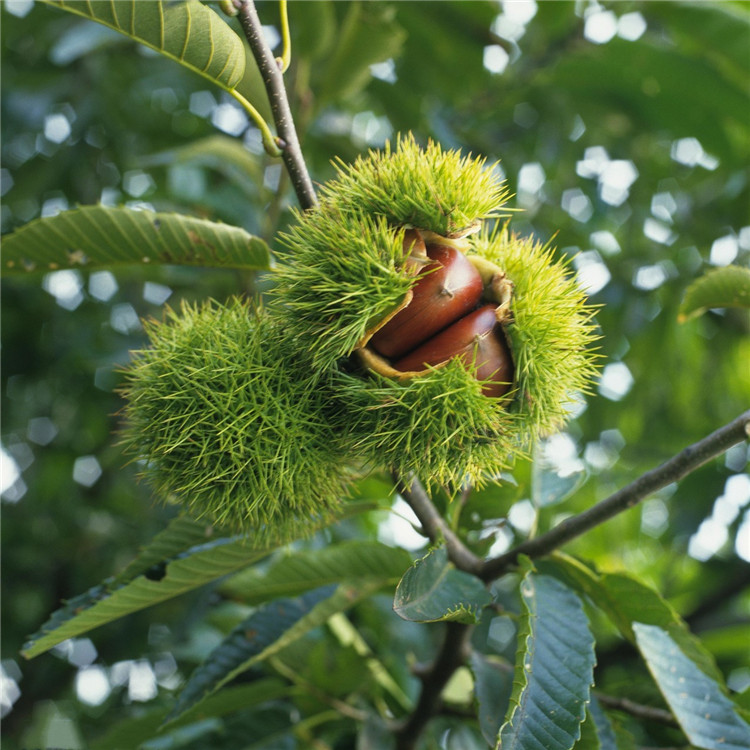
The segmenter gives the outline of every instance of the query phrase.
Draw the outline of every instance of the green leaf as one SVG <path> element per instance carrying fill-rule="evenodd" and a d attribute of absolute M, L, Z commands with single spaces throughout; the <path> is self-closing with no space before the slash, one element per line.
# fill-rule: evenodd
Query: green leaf
<path fill-rule="evenodd" d="M 183 146 L 153 154 L 139 160 L 139 164 L 145 167 L 160 166 L 170 166 L 176 164 L 196 164 L 215 169 L 226 175 L 245 188 L 251 184 L 256 187 L 263 182 L 263 168 L 260 160 L 246 148 L 239 139 L 225 135 L 217 134 L 188 143 Z"/>
<path fill-rule="evenodd" d="M 338 35 L 335 51 L 326 68 L 324 77 L 320 85 L 318 95 L 320 101 L 343 100 L 350 98 L 364 87 L 371 78 L 370 65 L 397 56 L 406 38 L 406 33 L 395 20 L 395 8 L 385 4 L 355 2 L 349 4 L 347 13 Z"/>
<path fill-rule="evenodd" d="M 739 716 L 733 704 L 717 683 L 700 670 L 667 631 L 657 626 L 636 622 L 633 626 L 638 647 L 655 681 L 690 742 L 697 747 L 707 750 L 746 750 L 750 745 L 750 725 Z"/>
<path fill-rule="evenodd" d="M 169 722 L 178 717 L 242 672 L 275 654 L 313 628 L 323 624 L 333 615 L 350 607 L 379 588 L 382 582 L 377 581 L 355 587 L 347 585 L 338 586 L 331 585 L 310 591 L 295 599 L 281 599 L 263 606 L 235 628 L 192 675 L 168 718 Z"/>
<path fill-rule="evenodd" d="M 577 471 L 564 476 L 559 475 L 555 470 L 544 465 L 543 460 L 535 460 L 532 466 L 532 483 L 531 487 L 532 501 L 536 509 L 555 505 L 561 502 L 582 486 L 588 477 L 584 471 Z"/>
<path fill-rule="evenodd" d="M 155 50 L 226 89 L 233 89 L 243 77 L 246 61 L 244 44 L 240 38 L 220 16 L 198 0 L 185 0 L 179 3 L 157 0 L 146 2 L 113 2 L 109 0 L 44 0 L 49 4 L 97 22 L 115 30 L 134 40 Z"/>
<path fill-rule="evenodd" d="M 717 681 L 723 680 L 712 656 L 691 632 L 675 610 L 651 587 L 625 574 L 616 573 L 598 574 L 582 563 L 567 555 L 557 554 L 554 561 L 546 569 L 552 571 L 557 567 L 575 587 L 590 597 L 594 604 L 600 608 L 627 639 L 635 643 L 633 623 L 639 622 L 664 628 L 679 645 L 683 652 L 708 676 Z"/>
<path fill-rule="evenodd" d="M 503 750 L 570 750 L 581 736 L 581 727 L 589 700 L 595 662 L 594 641 L 581 601 L 575 592 L 556 579 L 528 571 L 521 582 L 522 609 L 513 693 L 509 710 L 499 735 L 497 747 Z"/>
<path fill-rule="evenodd" d="M 586 717 L 581 726 L 581 736 L 574 746 L 574 750 L 601 750 L 602 747 L 598 732 L 598 726 L 594 721 L 590 712 L 586 712 Z"/>
<path fill-rule="evenodd" d="M 609 718 L 594 695 L 592 695 L 589 707 L 589 716 L 586 721 L 592 720 L 595 724 L 600 746 L 602 750 L 618 750 L 617 738 L 613 727 Z"/>
<path fill-rule="evenodd" d="M 677 13 L 673 7 L 657 4 L 649 4 L 646 19 L 658 19 L 664 26 L 669 28 L 670 36 L 679 37 L 679 47 L 684 53 L 704 55 L 726 76 L 733 79 L 738 86 L 745 87 L 750 68 L 750 57 L 747 53 L 748 36 L 750 32 L 750 17 L 747 11 L 747 4 L 743 2 L 737 7 L 733 7 L 728 3 L 703 3 L 681 2 Z"/>
<path fill-rule="evenodd" d="M 307 590 L 328 584 L 346 581 L 377 579 L 396 583 L 412 562 L 410 555 L 403 549 L 393 548 L 375 541 L 349 541 L 319 549 L 298 551 L 283 556 L 266 571 L 248 570 L 236 575 L 221 585 L 221 593 L 249 604 L 256 604 L 284 596 L 296 596 Z"/>
<path fill-rule="evenodd" d="M 469 665 L 474 677 L 475 695 L 477 703 L 479 724 L 482 734 L 490 745 L 495 742 L 510 700 L 513 684 L 513 672 L 509 665 L 497 657 L 472 651 Z"/>
<path fill-rule="evenodd" d="M 80 596 L 73 599 L 53 614 L 48 622 L 25 645 L 21 653 L 28 659 L 43 653 L 62 641 L 81 634 L 126 615 L 180 595 L 253 563 L 268 554 L 269 549 L 256 549 L 247 538 L 223 538 L 194 548 L 166 565 L 164 576 L 157 580 L 152 580 L 144 576 L 140 576 L 118 588 L 110 591 L 111 579 Z"/>
<path fill-rule="evenodd" d="M 367 667 L 375 682 L 381 686 L 385 692 L 391 695 L 404 710 L 409 711 L 412 707 L 412 702 L 389 672 L 385 665 L 376 657 L 372 649 L 356 628 L 344 614 L 338 613 L 330 618 L 327 625 L 332 634 L 343 647 L 351 647 L 362 657 L 366 659 Z"/>
<path fill-rule="evenodd" d="M 265 678 L 247 685 L 226 688 L 220 695 L 211 696 L 202 703 L 199 709 L 190 710 L 169 726 L 168 730 L 161 729 L 168 712 L 162 708 L 151 711 L 141 716 L 132 716 L 113 725 L 89 743 L 90 750 L 131 750 L 139 747 L 148 740 L 170 734 L 176 730 L 209 718 L 220 717 L 283 697 L 289 693 L 290 686 L 277 678 Z"/>
<path fill-rule="evenodd" d="M 402 619 L 420 622 L 453 621 L 472 623 L 477 622 L 482 608 L 491 602 L 492 597 L 480 579 L 457 569 L 448 559 L 447 552 L 443 546 L 430 552 L 405 573 L 398 586 L 394 600 L 394 610 Z"/>
<path fill-rule="evenodd" d="M 741 307 L 750 308 L 750 268 L 731 265 L 708 271 L 705 275 L 695 281 L 687 288 L 684 299 L 680 307 L 678 319 L 683 322 L 700 315 L 712 308 Z"/>
<path fill-rule="evenodd" d="M 113 579 L 113 584 L 108 587 L 111 591 L 114 586 L 127 583 L 138 576 L 143 575 L 153 580 L 163 577 L 167 563 L 181 553 L 210 540 L 216 533 L 216 528 L 209 524 L 197 521 L 185 515 L 180 515 L 173 519 L 165 529 L 154 537 L 148 545 L 141 549 L 137 557 Z"/>
<path fill-rule="evenodd" d="M 159 213 L 98 205 L 81 207 L 49 217 L 36 219 L 3 238 L 3 266 L 5 270 L 27 271 L 77 267 L 94 268 L 127 264 L 161 263 L 206 266 L 219 266 L 250 269 L 267 269 L 269 265 L 269 249 L 264 241 L 240 228 L 177 214 Z"/>
<path fill-rule="evenodd" d="M 297 59 L 321 60 L 330 54 L 337 42 L 337 26 L 333 0 L 320 0 L 314 3 L 295 3 L 290 12 L 290 20 L 292 40 L 292 48 Z"/>
<path fill-rule="evenodd" d="M 750 639 L 748 635 L 748 627 L 746 622 L 741 622 L 734 624 L 720 625 L 701 632 L 701 642 L 710 653 L 717 659 L 721 661 L 735 660 L 741 663 L 750 663 Z"/>
<path fill-rule="evenodd" d="M 729 133 L 732 128 L 741 128 L 743 133 L 747 117 L 747 92 L 723 74 L 703 55 L 680 55 L 667 45 L 651 43 L 646 37 L 635 56 L 630 42 L 615 38 L 606 45 L 583 46 L 573 54 L 562 56 L 552 71 L 541 68 L 535 83 L 538 88 L 561 89 L 574 98 L 584 121 L 609 111 L 620 111 L 637 130 L 667 131 L 674 137 L 696 137 L 708 152 L 721 158 L 737 158 Z M 701 116 L 706 112 L 722 113 L 714 120 Z M 651 91 L 642 84 L 646 78 L 654 82 Z"/>
<path fill-rule="evenodd" d="M 750 685 L 744 689 L 743 692 L 735 694 L 734 697 L 735 702 L 741 711 L 750 712 Z"/>

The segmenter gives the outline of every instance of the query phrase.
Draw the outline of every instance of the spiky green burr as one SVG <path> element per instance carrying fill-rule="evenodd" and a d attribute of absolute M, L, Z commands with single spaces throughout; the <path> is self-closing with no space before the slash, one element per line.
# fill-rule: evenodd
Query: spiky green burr
<path fill-rule="evenodd" d="M 432 142 L 422 150 L 411 137 L 400 138 L 394 151 L 388 145 L 383 152 L 373 151 L 349 165 L 337 164 L 337 178 L 322 187 L 320 206 L 297 216 L 297 221 L 281 239 L 284 246 L 278 249 L 279 264 L 274 275 L 274 315 L 283 319 L 285 329 L 309 355 L 315 368 L 328 368 L 353 351 L 366 332 L 400 304 L 415 280 L 404 264 L 403 230 L 410 226 L 445 236 L 477 230 L 480 219 L 498 216 L 508 195 L 504 185 L 493 170 L 486 167 L 485 161 L 464 156 L 457 151 L 445 151 Z"/>
<path fill-rule="evenodd" d="M 588 304 L 586 295 L 579 287 L 565 260 L 555 260 L 554 248 L 531 237 L 521 237 L 511 232 L 506 224 L 481 233 L 472 241 L 472 252 L 502 268 L 514 285 L 511 321 L 504 330 L 510 339 L 516 374 L 516 392 L 510 409 L 518 418 L 516 427 L 528 444 L 538 437 L 559 430 L 568 419 L 573 395 L 586 394 L 598 372 L 599 356 L 595 347 L 599 334 L 594 319 L 596 308 Z"/>
<path fill-rule="evenodd" d="M 179 312 L 167 310 L 164 321 L 145 324 L 151 346 L 135 353 L 126 375 L 123 443 L 127 451 L 143 462 L 143 473 L 160 498 L 178 501 L 192 514 L 236 530 L 251 531 L 261 540 L 276 541 L 300 536 L 329 519 L 339 506 L 349 480 L 340 442 L 325 411 L 315 373 L 296 366 L 296 353 L 270 316 L 236 298 L 225 305 L 211 302 L 199 306 L 183 305 Z"/>
<path fill-rule="evenodd" d="M 394 151 L 389 142 L 382 151 L 372 151 L 348 165 L 339 160 L 335 164 L 338 173 L 336 178 L 321 188 L 321 200 L 345 212 L 352 210 L 376 217 L 383 217 L 393 226 L 412 226 L 448 237 L 462 236 L 476 228 L 478 220 L 498 217 L 509 194 L 503 182 L 485 160 L 462 154 L 456 150 L 446 150 L 431 140 L 423 149 L 418 145 L 412 135 L 399 137 Z"/>
<path fill-rule="evenodd" d="M 273 304 L 271 312 L 280 321 L 286 333 L 315 368 L 327 369 L 352 352 L 370 327 L 398 306 L 413 283 L 413 278 L 403 271 L 403 229 L 394 228 L 383 218 L 356 211 L 343 212 L 327 204 L 323 204 L 312 212 L 301 215 L 284 239 L 289 249 L 278 252 L 280 262 L 274 275 L 275 286 L 271 296 L 282 304 Z"/>
<path fill-rule="evenodd" d="M 338 163 L 338 177 L 322 188 L 320 206 L 303 214 L 284 238 L 271 309 L 315 369 L 330 371 L 338 414 L 346 414 L 347 438 L 352 455 L 403 474 L 414 472 L 427 479 L 454 486 L 468 479 L 477 483 L 511 465 L 516 456 L 525 454 L 535 438 L 562 425 L 572 396 L 586 388 L 596 370 L 591 345 L 597 336 L 584 297 L 562 263 L 554 261 L 553 252 L 532 239 L 517 238 L 502 227 L 492 231 L 482 228 L 482 220 L 498 218 L 507 195 L 504 184 L 482 160 L 466 157 L 432 143 L 421 150 L 410 136 L 381 152 L 372 152 L 348 166 Z M 472 369 L 456 361 L 407 380 L 367 370 L 353 354 L 365 344 L 367 334 L 402 303 L 415 278 L 407 271 L 402 237 L 405 227 L 416 228 L 431 241 L 458 240 L 463 251 L 495 266 L 512 283 L 511 316 L 503 325 L 514 359 L 515 381 L 507 399 L 485 397 Z"/>

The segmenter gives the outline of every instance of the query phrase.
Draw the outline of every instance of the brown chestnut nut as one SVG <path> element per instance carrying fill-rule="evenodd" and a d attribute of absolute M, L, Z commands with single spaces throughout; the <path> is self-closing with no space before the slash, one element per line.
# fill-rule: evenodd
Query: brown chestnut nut
<path fill-rule="evenodd" d="M 466 256 L 454 247 L 442 245 L 433 245 L 427 248 L 427 256 L 435 262 L 428 265 L 413 288 L 413 297 L 410 303 L 372 336 L 369 343 L 381 355 L 391 358 L 400 357 L 464 315 L 475 307 L 483 293 L 483 283 L 480 275 Z"/>
<path fill-rule="evenodd" d="M 491 304 L 483 306 L 454 323 L 393 364 L 394 369 L 404 372 L 420 371 L 429 366 L 435 366 L 455 357 L 461 358 L 467 364 L 477 363 L 477 379 L 490 381 L 483 386 L 484 395 L 497 398 L 503 396 L 511 387 L 513 379 L 513 367 L 511 355 L 500 326 L 496 318 L 496 306 Z"/>

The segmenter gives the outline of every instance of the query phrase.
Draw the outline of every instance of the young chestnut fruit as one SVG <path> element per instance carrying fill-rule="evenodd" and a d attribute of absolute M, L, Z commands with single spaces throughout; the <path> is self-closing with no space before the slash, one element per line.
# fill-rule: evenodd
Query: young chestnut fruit
<path fill-rule="evenodd" d="M 475 364 L 477 379 L 487 381 L 483 387 L 484 395 L 496 398 L 504 396 L 513 384 L 513 367 L 511 355 L 496 315 L 496 305 L 487 304 L 460 319 L 416 348 L 393 364 L 394 369 L 404 372 L 424 370 L 428 366 L 436 366 L 457 356 L 468 365 Z"/>
<path fill-rule="evenodd" d="M 369 343 L 378 353 L 389 358 L 396 358 L 402 356 L 476 307 L 483 292 L 483 283 L 479 273 L 462 252 L 453 247 L 445 245 L 430 245 L 426 251 L 427 257 L 434 262 L 425 267 L 413 289 L 413 297 L 410 303 L 399 312 L 372 336 Z"/>

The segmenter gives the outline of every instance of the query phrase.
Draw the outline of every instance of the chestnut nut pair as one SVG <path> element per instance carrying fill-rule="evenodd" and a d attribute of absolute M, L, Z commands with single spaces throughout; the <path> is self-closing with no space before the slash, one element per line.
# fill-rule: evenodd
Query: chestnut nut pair
<path fill-rule="evenodd" d="M 512 387 L 514 371 L 511 354 L 500 322 L 507 310 L 508 304 L 493 298 L 493 284 L 488 284 L 478 269 L 460 249 L 440 238 L 430 239 L 427 245 L 416 230 L 407 230 L 405 244 L 411 243 L 411 253 L 407 260 L 408 267 L 418 273 L 418 279 L 412 288 L 410 300 L 370 337 L 367 343 L 378 355 L 387 358 L 389 367 L 398 372 L 416 374 L 458 357 L 468 365 L 476 364 L 476 377 L 483 382 L 483 395 L 495 398 L 503 397 Z M 510 283 L 504 280 L 504 289 L 508 288 Z"/>

